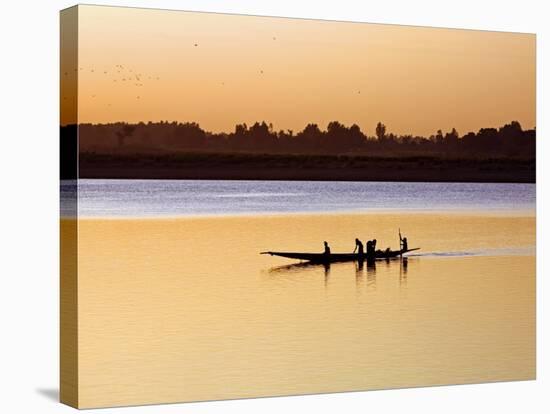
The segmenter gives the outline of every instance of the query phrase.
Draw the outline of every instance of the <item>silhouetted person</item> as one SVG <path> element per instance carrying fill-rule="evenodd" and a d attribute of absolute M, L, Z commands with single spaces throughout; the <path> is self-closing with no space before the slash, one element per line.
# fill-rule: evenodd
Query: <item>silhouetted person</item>
<path fill-rule="evenodd" d="M 373 251 L 375 252 L 376 251 L 376 247 L 377 241 L 376 239 L 373 239 L 372 243 L 373 247 Z"/>
<path fill-rule="evenodd" d="M 368 240 L 366 244 L 366 258 L 367 264 L 371 264 L 375 261 L 376 257 L 376 253 L 374 247 L 373 241 L 372 240 Z"/>
<path fill-rule="evenodd" d="M 404 250 L 408 250 L 408 242 L 406 237 L 403 238 L 402 239 L 400 235 L 401 249 Z"/>
<path fill-rule="evenodd" d="M 353 252 L 354 254 L 356 250 L 360 256 L 364 254 L 364 248 L 363 244 L 360 240 L 356 238 L 355 241 L 355 248 Z"/>
<path fill-rule="evenodd" d="M 374 252 L 373 245 L 372 241 L 368 240 L 366 244 L 366 253 L 368 258 L 369 258 L 374 256 Z"/>
<path fill-rule="evenodd" d="M 324 254 L 326 255 L 330 255 L 331 253 L 331 251 L 329 246 L 327 242 L 325 240 L 324 243 Z"/>

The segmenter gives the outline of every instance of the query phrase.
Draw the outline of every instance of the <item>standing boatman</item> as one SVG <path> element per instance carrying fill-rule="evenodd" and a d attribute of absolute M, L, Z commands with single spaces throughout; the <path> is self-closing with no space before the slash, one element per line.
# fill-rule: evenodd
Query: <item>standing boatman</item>
<path fill-rule="evenodd" d="M 364 253 L 364 247 L 362 242 L 357 238 L 355 240 L 355 248 L 353 252 L 355 254 L 356 250 L 361 257 Z"/>
<path fill-rule="evenodd" d="M 402 251 L 403 249 L 404 251 L 408 250 L 408 242 L 406 237 L 402 237 L 400 230 L 399 228 L 400 247 Z"/>

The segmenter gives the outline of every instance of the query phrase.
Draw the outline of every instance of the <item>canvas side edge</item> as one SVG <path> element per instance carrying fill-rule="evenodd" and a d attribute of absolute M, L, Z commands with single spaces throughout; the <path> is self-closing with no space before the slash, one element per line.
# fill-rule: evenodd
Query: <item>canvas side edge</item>
<path fill-rule="evenodd" d="M 78 5 L 73 7 L 60 11 L 60 177 L 60 351 L 60 373 L 59 396 L 60 402 L 79 409 L 78 330 L 78 221 L 77 172 L 78 128 L 77 110 L 78 96 L 77 92 L 78 82 Z"/>

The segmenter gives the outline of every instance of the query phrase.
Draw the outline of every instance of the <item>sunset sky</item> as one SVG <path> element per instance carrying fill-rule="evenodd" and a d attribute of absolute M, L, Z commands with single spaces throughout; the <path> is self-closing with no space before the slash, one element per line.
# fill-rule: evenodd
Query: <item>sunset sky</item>
<path fill-rule="evenodd" d="M 262 121 L 272 122 L 276 130 L 283 129 L 301 130 L 307 123 L 314 122 L 324 129 L 329 121 L 336 120 L 348 124 L 357 123 L 365 133 L 373 134 L 376 123 L 382 120 L 392 132 L 431 135 L 438 129 L 449 130 L 455 126 L 461 134 L 484 127 L 498 126 L 516 119 L 526 128 L 535 127 L 535 35 L 356 23 L 352 23 L 109 7 L 79 6 L 78 71 L 66 60 L 61 67 L 62 80 L 70 80 L 78 73 L 79 96 L 78 123 L 158 121 L 195 121 L 209 131 L 232 131 L 236 123 Z M 69 100 L 62 96 L 62 105 Z"/>

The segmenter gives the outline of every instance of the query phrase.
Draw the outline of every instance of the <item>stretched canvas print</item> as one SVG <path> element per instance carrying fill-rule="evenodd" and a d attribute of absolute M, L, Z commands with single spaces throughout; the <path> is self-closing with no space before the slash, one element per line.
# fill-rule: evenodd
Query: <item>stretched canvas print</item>
<path fill-rule="evenodd" d="M 526 34 L 83 5 L 61 11 L 61 401 L 82 408 L 535 379 L 535 169 L 535 34 Z"/>

